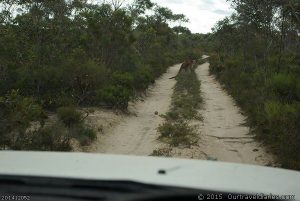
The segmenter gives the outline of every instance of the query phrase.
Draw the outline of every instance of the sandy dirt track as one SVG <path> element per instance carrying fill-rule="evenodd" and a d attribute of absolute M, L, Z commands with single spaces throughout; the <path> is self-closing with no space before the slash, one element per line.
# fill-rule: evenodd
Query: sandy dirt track
<path fill-rule="evenodd" d="M 129 110 L 132 114 L 123 118 L 120 123 L 98 138 L 96 143 L 92 145 L 89 151 L 95 152 L 121 154 L 142 155 L 149 155 L 162 144 L 156 139 L 158 138 L 157 127 L 163 122 L 163 118 L 159 116 L 161 114 L 165 114 L 169 109 L 171 102 L 171 96 L 173 92 L 173 88 L 176 81 L 173 79 L 167 79 L 173 76 L 178 72 L 180 65 L 176 65 L 169 68 L 168 71 L 159 78 L 154 85 L 150 87 L 144 101 L 139 101 L 130 106 Z M 154 115 L 157 110 L 158 115 Z"/>
<path fill-rule="evenodd" d="M 234 101 L 215 79 L 209 73 L 209 62 L 199 66 L 196 70 L 197 75 L 201 83 L 201 94 L 204 100 L 203 106 L 200 112 L 204 119 L 203 122 L 199 121 L 193 122 L 199 125 L 199 140 L 198 144 L 189 148 L 181 148 L 179 147 L 170 149 L 169 145 L 163 143 L 158 140 L 157 128 L 159 124 L 163 123 L 164 119 L 154 113 L 156 111 L 160 114 L 165 114 L 169 109 L 171 102 L 171 98 L 176 80 L 167 78 L 177 75 L 180 65 L 176 65 L 169 68 L 167 72 L 158 79 L 154 85 L 150 87 L 144 100 L 133 103 L 129 108 L 131 115 L 118 115 L 111 113 L 100 111 L 96 111 L 94 116 L 89 117 L 93 125 L 103 125 L 105 132 L 99 135 L 97 141 L 85 151 L 94 152 L 119 154 L 140 155 L 150 155 L 154 150 L 161 149 L 166 149 L 171 150 L 170 155 L 174 157 L 187 158 L 204 159 L 260 165 L 273 165 L 273 159 L 258 142 L 254 141 L 253 137 L 249 133 L 249 127 L 245 126 L 245 119 L 247 118 L 240 113 L 240 109 L 236 106 Z M 103 122 L 107 118 L 109 120 Z"/>
<path fill-rule="evenodd" d="M 229 96 L 227 92 L 223 90 L 219 82 L 215 80 L 214 76 L 209 75 L 209 63 L 205 63 L 197 68 L 196 72 L 198 77 L 201 81 L 201 91 L 204 103 L 201 113 L 204 119 L 201 131 L 201 143 L 198 145 L 205 156 L 222 161 L 244 163 L 262 165 L 272 165 L 272 158 L 258 142 L 254 141 L 253 136 L 249 134 L 249 127 L 245 125 L 246 121 L 246 117 L 241 114 L 239 107 L 236 106 L 234 100 Z"/>

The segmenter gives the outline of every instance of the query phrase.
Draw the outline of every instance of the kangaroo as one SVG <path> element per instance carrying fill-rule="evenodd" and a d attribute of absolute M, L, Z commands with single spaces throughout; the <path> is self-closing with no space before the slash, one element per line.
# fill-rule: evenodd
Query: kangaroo
<path fill-rule="evenodd" d="M 170 79 L 176 78 L 184 69 L 185 72 L 189 70 L 190 71 L 194 70 L 193 69 L 194 64 L 195 66 L 196 60 L 192 60 L 188 59 L 184 61 L 181 66 L 179 71 L 178 72 L 176 76 L 169 78 Z"/>

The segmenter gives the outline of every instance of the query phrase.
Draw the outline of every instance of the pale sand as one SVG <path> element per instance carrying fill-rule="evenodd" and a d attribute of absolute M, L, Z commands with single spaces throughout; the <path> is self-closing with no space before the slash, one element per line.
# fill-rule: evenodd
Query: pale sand
<path fill-rule="evenodd" d="M 201 113 L 204 119 L 201 129 L 201 142 L 199 146 L 203 154 L 211 158 L 215 158 L 220 161 L 243 163 L 262 165 L 270 165 L 273 163 L 272 156 L 266 152 L 262 145 L 254 140 L 254 136 L 249 134 L 249 127 L 245 125 L 246 121 L 246 117 L 241 114 L 240 108 L 236 106 L 235 102 L 221 86 L 218 81 L 215 80 L 214 76 L 209 75 L 209 62 L 197 67 L 196 72 L 201 83 L 201 93 L 204 100 L 204 104 Z"/>

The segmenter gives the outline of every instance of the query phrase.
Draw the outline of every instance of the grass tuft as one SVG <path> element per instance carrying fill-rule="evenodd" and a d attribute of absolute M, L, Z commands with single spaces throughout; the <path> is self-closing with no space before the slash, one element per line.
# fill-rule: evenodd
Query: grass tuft
<path fill-rule="evenodd" d="M 163 115 L 166 121 L 158 127 L 158 131 L 161 135 L 160 136 L 160 140 L 166 142 L 172 146 L 180 146 L 189 147 L 194 144 L 198 143 L 198 132 L 196 127 L 190 125 L 190 121 L 195 120 L 202 120 L 202 116 L 198 113 L 198 109 L 201 107 L 202 99 L 200 93 L 200 82 L 197 77 L 196 72 L 195 74 L 194 70 L 190 72 L 183 72 L 176 78 L 177 82 L 175 86 L 174 92 L 172 96 L 172 103 L 170 111 Z"/>

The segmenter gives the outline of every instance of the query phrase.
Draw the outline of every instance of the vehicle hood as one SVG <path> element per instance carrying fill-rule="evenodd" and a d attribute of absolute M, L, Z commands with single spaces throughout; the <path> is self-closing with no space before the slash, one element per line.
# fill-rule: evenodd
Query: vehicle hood
<path fill-rule="evenodd" d="M 267 167 L 211 161 L 184 159 L 132 156 L 103 154 L 79 153 L 73 152 L 69 153 L 65 152 L 46 152 L 12 151 L 0 151 L 0 175 L 42 176 L 51 177 L 102 180 L 107 180 L 109 181 L 120 180 L 140 182 L 148 184 L 163 185 L 228 192 L 243 193 L 271 193 L 277 195 L 295 195 L 296 198 L 300 199 L 300 172 L 296 171 Z"/>

